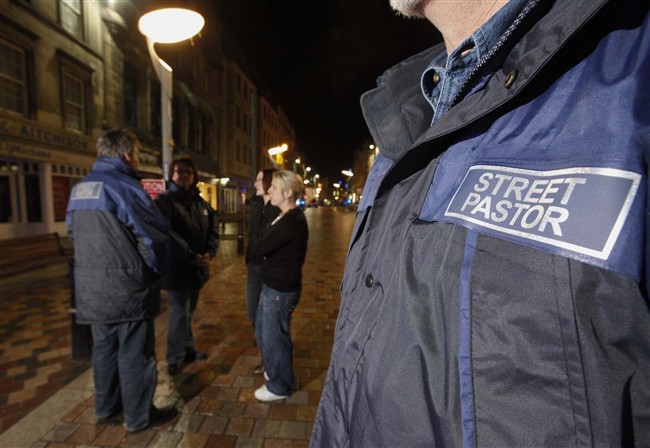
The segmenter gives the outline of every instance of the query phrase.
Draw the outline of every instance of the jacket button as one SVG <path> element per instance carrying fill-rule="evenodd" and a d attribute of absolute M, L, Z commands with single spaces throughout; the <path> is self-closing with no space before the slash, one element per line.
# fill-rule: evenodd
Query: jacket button
<path fill-rule="evenodd" d="M 432 79 L 435 85 L 437 85 L 440 81 L 440 76 L 438 72 L 434 72 Z"/>
<path fill-rule="evenodd" d="M 368 288 L 372 287 L 373 283 L 374 283 L 374 279 L 372 275 L 370 274 L 368 274 L 365 279 L 365 284 Z"/>
<path fill-rule="evenodd" d="M 518 70 L 514 69 L 512 69 L 507 75 L 505 80 L 504 85 L 506 88 L 510 88 L 514 82 L 518 75 Z"/>

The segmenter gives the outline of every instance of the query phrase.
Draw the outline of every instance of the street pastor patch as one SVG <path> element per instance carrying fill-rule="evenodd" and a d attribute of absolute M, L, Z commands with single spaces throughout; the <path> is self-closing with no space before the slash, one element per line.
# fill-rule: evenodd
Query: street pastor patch
<path fill-rule="evenodd" d="M 71 200 L 95 199 L 99 198 L 103 189 L 103 182 L 84 182 L 77 184 L 74 188 L 71 196 Z"/>
<path fill-rule="evenodd" d="M 632 172 L 609 168 L 578 167 L 549 171 L 538 171 L 486 165 L 478 165 L 470 168 L 445 211 L 443 216 L 512 236 L 550 245 L 591 257 L 607 260 L 621 231 L 640 183 L 641 175 Z"/>

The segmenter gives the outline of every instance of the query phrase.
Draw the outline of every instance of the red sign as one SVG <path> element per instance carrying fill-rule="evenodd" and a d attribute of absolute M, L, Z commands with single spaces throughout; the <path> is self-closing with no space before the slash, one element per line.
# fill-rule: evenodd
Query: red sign
<path fill-rule="evenodd" d="M 157 196 L 165 191 L 165 183 L 164 179 L 141 179 L 141 183 L 145 191 L 149 194 L 152 199 L 155 199 Z"/>
<path fill-rule="evenodd" d="M 70 178 L 67 177 L 52 175 L 52 190 L 54 210 L 54 217 L 56 222 L 65 221 L 67 205 L 68 205 L 68 199 L 70 192 Z"/>

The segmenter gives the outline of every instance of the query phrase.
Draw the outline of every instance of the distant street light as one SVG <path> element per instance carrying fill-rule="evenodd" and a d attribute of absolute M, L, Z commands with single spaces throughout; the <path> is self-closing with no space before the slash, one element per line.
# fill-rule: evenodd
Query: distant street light
<path fill-rule="evenodd" d="M 353 177 L 353 172 L 350 170 L 342 170 L 341 173 L 345 175 L 345 176 L 349 178 L 349 177 Z"/>
<path fill-rule="evenodd" d="M 156 54 L 154 47 L 155 43 L 176 43 L 190 38 L 199 33 L 205 24 L 205 20 L 199 13 L 187 9 L 175 8 L 166 8 L 147 13 L 140 18 L 138 25 L 139 30 L 147 39 L 148 51 L 161 85 L 161 107 L 162 121 L 161 125 L 162 139 L 162 164 L 163 178 L 168 181 L 168 170 L 172 157 L 172 99 L 173 93 L 172 68 Z"/>

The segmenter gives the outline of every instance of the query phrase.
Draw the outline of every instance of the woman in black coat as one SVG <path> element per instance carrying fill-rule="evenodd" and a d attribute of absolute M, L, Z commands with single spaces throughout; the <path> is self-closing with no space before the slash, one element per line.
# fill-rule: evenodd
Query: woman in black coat
<path fill-rule="evenodd" d="M 165 217 L 169 220 L 172 230 L 186 252 L 175 256 L 163 282 L 168 294 L 170 303 L 167 351 L 168 372 L 172 377 L 180 372 L 180 366 L 183 361 L 188 362 L 207 359 L 207 355 L 196 351 L 191 330 L 191 320 L 197 305 L 200 290 L 208 279 L 209 273 L 209 260 L 215 256 L 218 248 L 219 238 L 217 225 L 212 208 L 200 195 L 197 186 L 197 172 L 193 161 L 188 155 L 173 160 L 168 173 L 171 184 L 168 190 L 156 198 L 156 203 Z"/>
<path fill-rule="evenodd" d="M 294 378 L 292 363 L 292 344 L 290 332 L 291 315 L 299 301 L 301 290 L 302 268 L 306 255 L 308 236 L 308 226 L 302 210 L 296 206 L 296 201 L 302 196 L 303 184 L 301 177 L 291 171 L 279 171 L 273 174 L 273 180 L 269 191 L 271 204 L 279 208 L 280 213 L 263 231 L 253 248 L 253 254 L 263 258 L 261 273 L 263 285 L 258 308 L 255 328 L 257 342 L 261 352 L 265 369 L 266 384 L 255 391 L 255 397 L 261 401 L 273 401 L 287 398 L 292 393 Z"/>

